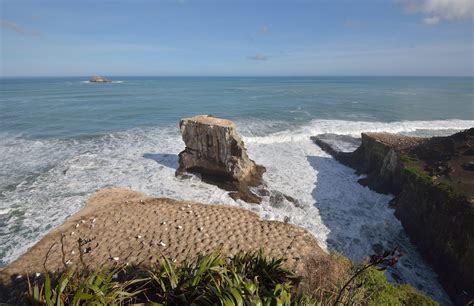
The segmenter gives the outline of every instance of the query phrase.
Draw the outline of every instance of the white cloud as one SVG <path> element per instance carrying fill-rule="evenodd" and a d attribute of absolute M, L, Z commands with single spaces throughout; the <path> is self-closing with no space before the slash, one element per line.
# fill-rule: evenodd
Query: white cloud
<path fill-rule="evenodd" d="M 429 25 L 434 25 L 438 24 L 440 20 L 439 17 L 435 16 L 431 16 L 433 17 L 427 17 L 423 19 L 424 24 Z"/>
<path fill-rule="evenodd" d="M 35 36 L 39 36 L 40 34 L 37 30 L 24 27 L 14 22 L 13 22 L 6 20 L 0 20 L 0 27 L 12 30 L 19 34 Z"/>
<path fill-rule="evenodd" d="M 441 20 L 453 20 L 470 19 L 474 18 L 474 0 L 402 0 L 400 1 L 409 13 L 420 13 L 427 16 L 424 20 L 424 24 L 431 25 L 437 24 Z"/>

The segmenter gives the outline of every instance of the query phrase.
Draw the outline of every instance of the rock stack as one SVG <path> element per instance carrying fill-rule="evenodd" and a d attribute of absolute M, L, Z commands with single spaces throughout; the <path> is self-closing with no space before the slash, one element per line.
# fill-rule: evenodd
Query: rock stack
<path fill-rule="evenodd" d="M 186 147 L 179 155 L 179 168 L 176 175 L 181 175 L 185 172 L 199 173 L 206 182 L 212 183 L 222 188 L 230 191 L 231 197 L 253 203 L 260 203 L 261 198 L 250 191 L 249 187 L 258 186 L 262 184 L 262 175 L 265 171 L 264 167 L 258 165 L 252 160 L 248 156 L 243 142 L 236 130 L 235 124 L 231 121 L 224 119 L 217 118 L 207 115 L 194 116 L 196 117 L 181 119 L 180 124 L 181 134 Z"/>
<path fill-rule="evenodd" d="M 89 82 L 94 83 L 108 83 L 112 82 L 112 81 L 104 77 L 100 76 L 93 76 L 89 81 Z"/>

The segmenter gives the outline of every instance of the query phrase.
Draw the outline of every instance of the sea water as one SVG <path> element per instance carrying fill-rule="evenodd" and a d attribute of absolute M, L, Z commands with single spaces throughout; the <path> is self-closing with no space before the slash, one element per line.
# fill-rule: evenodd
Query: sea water
<path fill-rule="evenodd" d="M 358 184 L 353 170 L 340 164 L 313 143 L 309 136 L 325 133 L 358 136 L 365 131 L 382 131 L 422 136 L 445 135 L 474 126 L 474 99 L 473 78 L 357 77 L 193 78 L 113 77 L 114 83 L 100 84 L 87 83 L 87 78 L 0 78 L 0 268 L 22 254 L 49 231 L 81 208 L 91 194 L 103 188 L 113 186 L 126 187 L 149 194 L 213 204 L 222 203 L 246 208 L 269 220 L 285 220 L 309 230 L 326 250 L 335 250 L 356 261 L 381 250 L 398 246 L 405 254 L 399 264 L 386 274 L 393 282 L 407 282 L 445 304 L 449 302 L 434 273 L 411 243 L 388 203 L 393 196 L 380 194 Z M 264 178 L 267 188 L 284 193 L 296 199 L 298 204 L 274 202 L 265 197 L 261 205 L 253 205 L 231 199 L 226 192 L 195 177 L 185 180 L 177 179 L 174 174 L 178 164 L 177 154 L 184 148 L 178 129 L 178 119 L 199 114 L 209 114 L 234 120 L 253 159 L 267 168 Z M 348 145 L 347 151 L 356 149 Z"/>

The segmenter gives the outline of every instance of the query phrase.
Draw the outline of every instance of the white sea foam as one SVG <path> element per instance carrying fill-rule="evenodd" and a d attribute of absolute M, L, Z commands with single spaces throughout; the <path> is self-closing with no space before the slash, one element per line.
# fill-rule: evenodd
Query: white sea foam
<path fill-rule="evenodd" d="M 474 126 L 474 120 L 447 120 L 425 121 L 405 121 L 384 123 L 382 122 L 356 121 L 334 120 L 313 120 L 310 124 L 291 130 L 287 130 L 274 133 L 264 137 L 247 137 L 248 142 L 269 143 L 295 141 L 300 141 L 306 139 L 311 136 L 327 133 L 345 135 L 349 135 L 359 137 L 362 132 L 378 132 L 401 133 L 410 133 L 419 130 L 429 130 L 434 132 L 433 135 L 436 135 L 436 130 L 460 130 L 469 128 Z"/>
<path fill-rule="evenodd" d="M 423 121 L 391 123 L 326 120 L 314 120 L 309 125 L 272 134 L 268 131 L 284 128 L 286 123 L 258 121 L 251 123 L 236 122 L 240 129 L 244 133 L 250 156 L 268 169 L 263 178 L 268 188 L 282 192 L 297 199 L 300 204 L 298 208 L 289 203 L 272 203 L 266 197 L 261 205 L 251 205 L 231 199 L 226 192 L 214 186 L 203 183 L 196 177 L 186 180 L 177 179 L 173 174 L 178 165 L 177 153 L 184 147 L 176 127 L 143 129 L 73 140 L 30 140 L 20 137 L 0 137 L 0 154 L 4 159 L 0 173 L 0 260 L 5 264 L 15 259 L 53 227 L 62 223 L 66 217 L 78 211 L 92 193 L 105 187 L 116 186 L 127 187 L 150 194 L 213 204 L 218 203 L 240 206 L 252 210 L 267 220 L 281 220 L 290 216 L 290 222 L 308 229 L 324 248 L 334 249 L 355 260 L 359 260 L 379 249 L 400 246 L 406 254 L 399 265 L 389 275 L 395 279 L 409 282 L 444 303 L 448 303 L 435 275 L 422 259 L 408 240 L 400 223 L 387 206 L 391 196 L 378 194 L 358 184 L 353 170 L 341 165 L 321 150 L 309 140 L 309 136 L 322 133 L 332 133 L 356 135 L 363 131 L 411 132 L 421 129 L 432 131 L 443 129 L 460 130 L 474 125 L 473 121 L 450 120 L 444 121 Z"/>
<path fill-rule="evenodd" d="M 85 81 L 81 81 L 81 83 L 94 84 L 98 83 L 97 82 Z M 124 81 L 119 80 L 117 81 L 112 81 L 109 83 L 124 83 Z"/>

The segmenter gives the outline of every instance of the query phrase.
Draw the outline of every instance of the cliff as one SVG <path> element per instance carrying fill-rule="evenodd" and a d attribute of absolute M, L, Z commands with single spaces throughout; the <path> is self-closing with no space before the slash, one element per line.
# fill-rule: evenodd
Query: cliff
<path fill-rule="evenodd" d="M 382 133 L 363 133 L 360 147 L 350 154 L 336 150 L 320 137 L 313 137 L 314 141 L 339 161 L 355 169 L 359 173 L 368 175 L 359 182 L 379 192 L 392 192 L 396 197 L 393 203 L 396 215 L 400 220 L 410 238 L 438 274 L 443 285 L 455 302 L 462 303 L 474 297 L 474 174 L 472 166 L 474 162 L 474 128 L 446 137 L 421 138 Z"/>

